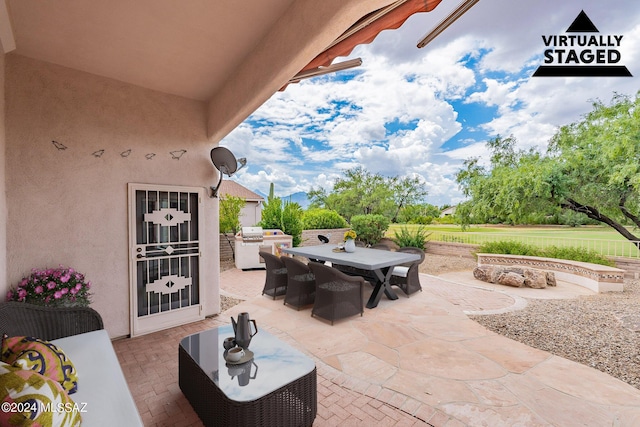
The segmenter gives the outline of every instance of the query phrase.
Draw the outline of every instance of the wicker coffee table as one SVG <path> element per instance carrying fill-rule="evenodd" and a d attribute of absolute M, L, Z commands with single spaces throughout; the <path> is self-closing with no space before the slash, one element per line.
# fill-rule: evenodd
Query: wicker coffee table
<path fill-rule="evenodd" d="M 253 337 L 249 349 L 255 354 L 252 359 L 240 364 L 230 364 L 224 360 L 223 339 L 234 335 L 230 325 L 201 332 L 184 338 L 179 344 L 179 387 L 206 426 L 311 426 L 316 416 L 317 408 L 317 384 L 315 363 L 302 353 L 262 329 Z"/>

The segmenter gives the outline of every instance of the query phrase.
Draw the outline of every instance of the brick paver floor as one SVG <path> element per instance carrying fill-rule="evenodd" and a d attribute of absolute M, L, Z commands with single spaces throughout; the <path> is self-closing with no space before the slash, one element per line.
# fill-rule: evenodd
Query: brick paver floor
<path fill-rule="evenodd" d="M 138 337 L 114 341 L 114 346 L 145 426 L 202 426 L 200 421 L 178 386 L 178 344 L 185 336 L 228 323 L 241 311 L 250 311 L 261 327 L 302 351 L 315 361 L 318 375 L 318 412 L 313 426 L 412 426 L 459 427 L 467 425 L 612 425 L 629 426 L 640 425 L 640 393 L 629 385 L 593 369 L 532 348 L 492 333 L 469 319 L 464 313 L 519 309 L 520 296 L 455 282 L 466 277 L 444 279 L 421 274 L 424 292 L 392 301 L 383 298 L 377 308 L 331 325 L 311 317 L 308 309 L 298 311 L 282 305 L 282 299 L 275 300 L 261 295 L 265 270 L 244 272 L 234 269 L 221 274 L 221 293 L 240 298 L 243 302 L 221 314 L 198 322 Z M 549 291 L 564 298 L 576 292 L 568 288 Z"/>

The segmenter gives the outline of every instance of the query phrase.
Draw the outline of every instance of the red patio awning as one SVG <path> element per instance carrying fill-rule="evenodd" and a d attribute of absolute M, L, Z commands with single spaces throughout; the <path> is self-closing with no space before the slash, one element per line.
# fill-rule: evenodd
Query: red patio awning
<path fill-rule="evenodd" d="M 399 0 L 389 5 L 368 14 L 354 24 L 326 49 L 317 56 L 301 70 L 298 74 L 321 67 L 326 67 L 337 57 L 348 56 L 357 45 L 371 43 L 381 31 L 389 29 L 397 29 L 411 16 L 416 13 L 432 11 L 442 0 Z"/>

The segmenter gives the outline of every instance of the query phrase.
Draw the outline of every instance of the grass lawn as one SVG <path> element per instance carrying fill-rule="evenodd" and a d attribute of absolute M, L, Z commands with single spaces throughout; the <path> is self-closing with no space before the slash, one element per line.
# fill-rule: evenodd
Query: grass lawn
<path fill-rule="evenodd" d="M 636 247 L 622 236 L 609 227 L 599 226 L 568 227 L 562 226 L 473 226 L 462 232 L 461 227 L 456 225 L 428 225 L 424 228 L 431 233 L 429 240 L 479 244 L 489 241 L 506 240 L 516 240 L 543 247 L 550 246 L 570 246 L 593 250 L 607 256 L 624 256 L 639 257 L 640 253 Z M 393 237 L 395 232 L 406 226 L 410 230 L 417 230 L 420 225 L 412 225 L 392 224 L 386 233 L 387 237 Z"/>

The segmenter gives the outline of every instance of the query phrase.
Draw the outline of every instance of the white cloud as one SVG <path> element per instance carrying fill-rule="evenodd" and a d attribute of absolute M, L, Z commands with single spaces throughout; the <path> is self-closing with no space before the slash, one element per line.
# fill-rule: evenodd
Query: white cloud
<path fill-rule="evenodd" d="M 590 101 L 599 98 L 608 103 L 614 92 L 632 95 L 640 88 L 637 78 L 531 78 L 530 74 L 542 62 L 543 34 L 562 34 L 583 8 L 603 34 L 623 34 L 622 61 L 635 75 L 640 75 L 640 15 L 629 12 L 637 8 L 632 0 L 564 2 L 541 0 L 535 2 L 493 0 L 480 2 L 424 49 L 416 49 L 415 42 L 456 5 L 442 2 L 434 12 L 414 15 L 399 30 L 382 32 L 372 44 L 357 47 L 350 57 L 363 57 L 363 67 L 340 74 L 354 76 L 349 82 L 335 81 L 331 75 L 304 81 L 276 94 L 222 142 L 239 157 L 247 157 L 250 163 L 236 178 L 245 186 L 267 192 L 270 182 L 275 182 L 278 195 L 308 190 L 311 186 L 329 188 L 343 169 L 360 165 L 373 172 L 388 174 L 418 173 L 423 177 L 435 204 L 454 203 L 462 198 L 455 182 L 455 174 L 466 158 L 479 157 L 486 162 L 488 154 L 483 140 L 498 135 L 514 135 L 523 147 L 544 147 L 558 127 L 577 120 L 591 109 Z M 497 111 L 492 118 L 459 117 L 473 106 L 490 107 Z M 471 132 L 478 129 L 487 133 L 485 137 Z"/>

